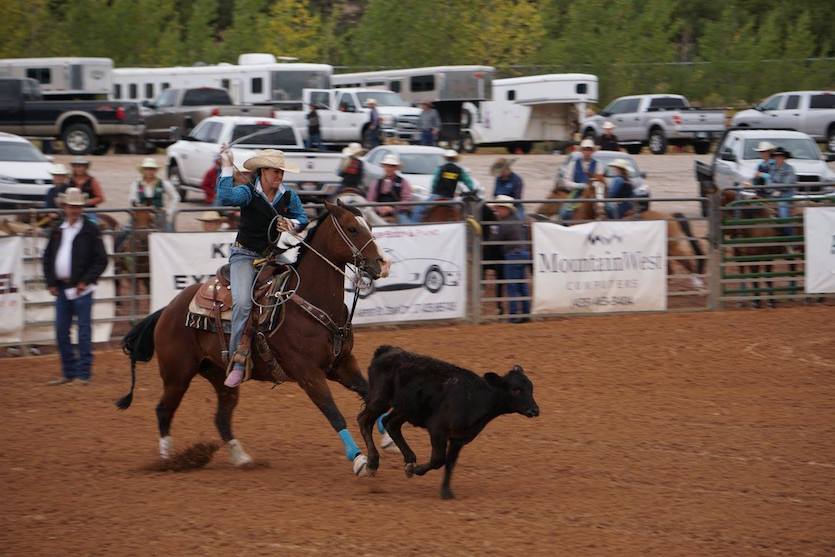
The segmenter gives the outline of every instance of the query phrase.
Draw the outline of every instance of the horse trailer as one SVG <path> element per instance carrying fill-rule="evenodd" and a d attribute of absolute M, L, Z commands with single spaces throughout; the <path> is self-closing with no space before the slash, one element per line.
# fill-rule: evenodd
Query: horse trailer
<path fill-rule="evenodd" d="M 493 99 L 476 104 L 468 103 L 464 105 L 464 129 L 462 135 L 462 150 L 473 153 L 478 146 L 506 147 L 510 152 L 529 152 L 535 142 L 553 142 L 561 147 L 571 142 L 588 103 L 596 103 L 598 99 L 598 78 L 589 74 L 549 74 L 493 80 Z"/>
<path fill-rule="evenodd" d="M 38 81 L 45 100 L 106 100 L 111 91 L 112 82 L 113 62 L 110 58 L 72 57 L 52 57 L 43 58 L 0 59 L 0 78 L 30 78 Z"/>
<path fill-rule="evenodd" d="M 492 81 L 495 71 L 492 66 L 444 66 L 338 74 L 332 76 L 333 85 L 338 88 L 348 87 L 377 88 L 387 89 L 399 94 L 406 101 L 415 104 L 430 101 L 441 117 L 442 127 L 440 138 L 456 147 L 460 145 L 462 126 L 463 107 L 464 103 L 478 104 L 492 99 Z"/>

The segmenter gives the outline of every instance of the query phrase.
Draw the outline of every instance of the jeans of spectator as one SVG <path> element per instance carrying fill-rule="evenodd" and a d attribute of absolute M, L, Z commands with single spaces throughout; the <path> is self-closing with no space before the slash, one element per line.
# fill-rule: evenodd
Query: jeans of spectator
<path fill-rule="evenodd" d="M 379 129 L 375 130 L 368 129 L 366 133 L 366 138 L 369 145 L 369 149 L 379 146 L 381 144 L 380 131 Z"/>
<path fill-rule="evenodd" d="M 308 147 L 311 149 L 317 149 L 321 148 L 321 133 L 309 133 Z"/>
<path fill-rule="evenodd" d="M 412 216 L 410 212 L 397 212 L 396 215 L 397 223 L 402 225 L 413 224 Z"/>
<path fill-rule="evenodd" d="M 529 297 L 529 291 L 528 284 L 522 281 L 526 278 L 525 267 L 524 263 L 504 264 L 504 279 L 509 280 L 518 280 L 521 282 L 510 282 L 506 284 L 506 293 L 508 298 Z M 529 300 L 510 300 L 510 314 L 530 314 L 530 304 Z M 505 261 L 522 261 L 530 259 L 530 254 L 524 250 L 518 250 L 505 254 Z"/>
<path fill-rule="evenodd" d="M 425 145 L 434 146 L 435 144 L 435 137 L 432 129 L 426 130 L 421 130 L 420 143 L 421 145 Z"/>
<path fill-rule="evenodd" d="M 784 219 L 791 218 L 791 201 L 781 201 L 777 203 L 777 214 L 778 218 Z M 794 227 L 788 226 L 780 228 L 781 234 L 787 236 L 791 235 Z"/>
<path fill-rule="evenodd" d="M 67 299 L 64 290 L 65 286 L 60 286 L 55 305 L 55 333 L 61 359 L 63 377 L 70 379 L 77 378 L 90 380 L 93 357 L 91 348 L 92 334 L 92 313 L 93 297 L 92 293 L 71 300 Z M 78 343 L 77 352 L 70 339 L 70 331 L 74 316 L 77 320 L 78 336 Z"/>
<path fill-rule="evenodd" d="M 256 276 L 256 270 L 252 263 L 260 256 L 253 252 L 242 248 L 232 247 L 230 258 L 230 278 L 233 303 L 229 353 L 230 359 L 237 348 L 247 322 L 251 314 L 252 306 L 251 290 Z"/>

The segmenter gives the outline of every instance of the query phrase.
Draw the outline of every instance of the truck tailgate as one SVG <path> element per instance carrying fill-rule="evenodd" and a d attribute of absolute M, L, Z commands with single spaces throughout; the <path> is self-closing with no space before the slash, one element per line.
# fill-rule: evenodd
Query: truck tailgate
<path fill-rule="evenodd" d="M 326 153 L 298 151 L 300 152 L 285 152 L 285 156 L 288 161 L 300 168 L 300 173 L 286 173 L 285 178 L 285 182 L 294 183 L 303 183 L 307 182 L 322 183 L 336 183 L 340 182 L 340 178 L 338 174 L 340 162 L 343 156 L 338 153 Z"/>
<path fill-rule="evenodd" d="M 244 105 L 246 106 L 218 106 L 212 108 L 212 115 L 227 116 L 240 116 L 261 117 L 272 118 L 272 107 L 268 106 Z"/>
<path fill-rule="evenodd" d="M 725 126 L 725 113 L 721 108 L 716 110 L 687 110 L 679 112 L 680 123 L 677 122 L 677 118 L 674 117 L 673 121 L 678 131 L 686 133 L 703 132 L 718 132 L 724 130 Z"/>

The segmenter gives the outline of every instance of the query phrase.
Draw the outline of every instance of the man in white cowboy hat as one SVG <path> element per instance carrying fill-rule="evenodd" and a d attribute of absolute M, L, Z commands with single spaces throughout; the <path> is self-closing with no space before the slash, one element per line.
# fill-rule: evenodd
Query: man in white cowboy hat
<path fill-rule="evenodd" d="M 233 305 L 229 353 L 232 357 L 232 366 L 224 384 L 229 387 L 237 387 L 243 379 L 247 354 L 236 352 L 252 308 L 250 291 L 257 272 L 252 263 L 269 251 L 270 241 L 276 237 L 275 225 L 278 232 L 288 232 L 307 224 L 308 218 L 297 193 L 282 184 L 285 172 L 299 172 L 298 168 L 287 162 L 282 151 L 271 149 L 259 151 L 243 163 L 245 169 L 253 172 L 253 179 L 250 183 L 235 187 L 233 183 L 234 163 L 233 155 L 226 145 L 221 150 L 223 165 L 218 185 L 218 200 L 221 205 L 240 207 L 240 222 L 237 237 L 230 251 L 230 274 Z"/>
<path fill-rule="evenodd" d="M 598 143 L 600 150 L 611 151 L 620 151 L 620 147 L 617 136 L 614 133 L 615 125 L 610 121 L 605 121 L 602 126 L 603 133 L 598 137 Z"/>
<path fill-rule="evenodd" d="M 163 211 L 167 217 L 165 221 L 167 230 L 173 226 L 173 214 L 177 207 L 179 196 L 178 192 L 169 182 L 158 177 L 159 164 L 152 158 L 146 156 L 138 167 L 141 177 L 130 184 L 128 198 L 132 207 L 151 207 L 161 215 Z"/>
<path fill-rule="evenodd" d="M 372 202 L 408 202 L 412 200 L 411 186 L 406 178 L 399 174 L 400 161 L 397 155 L 390 153 L 383 158 L 381 162 L 384 171 L 384 175 L 370 184 L 367 199 Z M 408 224 L 412 222 L 410 208 L 406 207 L 379 206 L 374 208 L 381 217 L 394 217 L 399 224 Z"/>
<path fill-rule="evenodd" d="M 580 197 L 584 188 L 593 180 L 598 179 L 603 180 L 602 172 L 597 161 L 594 157 L 595 149 L 595 142 L 590 138 L 584 138 L 580 144 L 580 158 L 572 155 L 573 161 L 571 167 L 569 177 L 565 182 L 565 186 L 570 192 L 570 198 L 574 199 Z M 560 212 L 560 218 L 565 221 L 569 220 L 573 217 L 574 205 L 566 203 L 561 205 Z"/>
<path fill-rule="evenodd" d="M 57 164 L 52 164 L 49 172 L 52 177 L 53 187 L 47 192 L 45 200 L 45 208 L 57 208 L 57 196 L 65 191 L 69 187 L 69 183 L 68 179 L 69 173 L 65 165 L 59 163 Z"/>
<path fill-rule="evenodd" d="M 366 104 L 369 109 L 369 121 L 366 133 L 366 137 L 370 148 L 374 148 L 380 144 L 382 131 L 380 115 L 377 109 L 377 100 L 372 98 L 367 100 Z"/>
<path fill-rule="evenodd" d="M 514 203 L 516 199 L 507 195 L 497 195 L 489 205 L 499 222 L 491 226 L 490 240 L 505 243 L 500 246 L 504 260 L 511 262 L 503 265 L 503 279 L 520 281 L 506 284 L 506 294 L 510 299 L 510 314 L 518 316 L 511 318 L 511 323 L 521 323 L 529 321 L 530 304 L 528 300 L 513 300 L 513 298 L 527 298 L 529 294 L 529 289 L 525 279 L 525 261 L 530 259 L 530 252 L 524 244 L 520 245 L 526 238 L 524 227 L 517 213 Z"/>
<path fill-rule="evenodd" d="M 217 211 L 204 211 L 201 215 L 197 217 L 197 220 L 201 222 L 204 232 L 214 232 L 223 230 L 223 225 L 226 221 L 226 218 Z"/>
<path fill-rule="evenodd" d="M 364 152 L 362 145 L 357 142 L 352 142 L 342 150 L 343 157 L 340 167 L 339 175 L 343 181 L 340 189 L 350 188 L 362 189 L 362 182 L 364 170 L 363 161 L 359 158 Z"/>
<path fill-rule="evenodd" d="M 88 196 L 87 203 L 87 207 L 94 207 L 104 202 L 104 195 L 100 183 L 93 177 L 89 173 L 90 161 L 84 157 L 80 156 L 76 156 L 70 163 L 71 175 L 69 182 L 69 187 L 74 187 L 79 189 Z"/>
<path fill-rule="evenodd" d="M 91 322 L 94 286 L 107 265 L 107 257 L 98 226 L 81 214 L 87 202 L 87 195 L 77 188 L 71 187 L 57 197 L 64 214 L 64 220 L 52 229 L 43 256 L 43 270 L 49 292 L 56 297 L 55 310 L 55 332 L 61 359 L 62 376 L 49 382 L 53 385 L 63 385 L 74 381 L 85 385 L 90 382 L 93 357 L 91 346 L 92 330 Z M 77 321 L 78 333 L 78 353 L 70 342 L 70 330 L 74 317 Z"/>
<path fill-rule="evenodd" d="M 630 177 L 631 166 L 628 160 L 619 157 L 607 165 L 615 170 L 617 175 L 609 182 L 606 197 L 614 199 L 628 199 L 634 197 L 634 189 Z M 606 205 L 606 212 L 608 217 L 614 219 L 622 219 L 629 214 L 634 211 L 634 204 L 630 201 L 623 201 L 621 202 L 608 202 Z"/>
<path fill-rule="evenodd" d="M 758 164 L 752 179 L 752 185 L 765 185 L 769 184 L 775 167 L 775 161 L 772 157 L 772 152 L 778 147 L 769 141 L 760 141 L 755 149 L 760 156 L 761 160 Z"/>

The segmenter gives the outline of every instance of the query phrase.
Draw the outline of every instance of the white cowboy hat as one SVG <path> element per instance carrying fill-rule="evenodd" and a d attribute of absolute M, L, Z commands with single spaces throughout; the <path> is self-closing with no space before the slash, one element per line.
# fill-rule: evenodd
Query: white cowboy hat
<path fill-rule="evenodd" d="M 381 165 L 387 165 L 400 166 L 400 160 L 398 156 L 394 154 L 388 154 L 381 160 Z"/>
<path fill-rule="evenodd" d="M 761 141 L 754 150 L 757 152 L 771 151 L 777 148 L 777 146 L 767 141 Z"/>
<path fill-rule="evenodd" d="M 446 149 L 443 154 L 444 157 L 449 159 L 453 159 L 459 157 L 459 153 L 456 151 L 452 149 Z"/>
<path fill-rule="evenodd" d="M 602 126 L 602 129 L 615 129 L 616 126 L 610 121 L 605 121 Z"/>
<path fill-rule="evenodd" d="M 65 165 L 58 163 L 51 165 L 49 172 L 52 175 L 68 175 L 69 173 Z"/>
<path fill-rule="evenodd" d="M 91 164 L 89 160 L 81 156 L 77 156 L 73 158 L 73 159 L 70 163 L 71 166 L 80 165 L 88 166 Z"/>
<path fill-rule="evenodd" d="M 299 168 L 293 165 L 288 164 L 282 151 L 273 149 L 266 149 L 258 151 L 250 158 L 243 162 L 243 169 L 250 171 L 254 171 L 261 168 L 272 168 L 294 173 L 299 172 Z"/>
<path fill-rule="evenodd" d="M 595 150 L 596 146 L 594 142 L 591 138 L 586 138 L 581 141 L 579 145 L 580 149 L 590 148 Z"/>
<path fill-rule="evenodd" d="M 154 159 L 150 157 L 146 157 L 138 167 L 140 170 L 148 168 L 154 169 L 158 169 L 160 168 L 158 164 Z"/>
<path fill-rule="evenodd" d="M 357 142 L 352 142 L 346 147 L 342 150 L 342 154 L 346 156 L 354 156 L 364 151 L 364 150 L 361 144 Z"/>
<path fill-rule="evenodd" d="M 85 206 L 88 198 L 88 195 L 84 193 L 78 188 L 70 187 L 65 192 L 58 195 L 58 202 L 62 205 L 81 206 Z"/>
<path fill-rule="evenodd" d="M 609 167 L 619 168 L 624 170 L 628 172 L 631 168 L 628 160 L 621 158 L 619 158 L 608 164 Z"/>
<path fill-rule="evenodd" d="M 372 105 L 376 106 L 378 104 L 376 100 L 376 99 L 371 98 L 366 101 L 366 105 L 368 106 Z"/>
<path fill-rule="evenodd" d="M 491 207 L 504 207 L 513 210 L 515 210 L 514 202 L 516 201 L 513 197 L 506 195 L 499 195 L 495 197 L 493 201 L 488 203 Z"/>
<path fill-rule="evenodd" d="M 223 220 L 225 220 L 225 217 L 221 215 L 218 211 L 205 211 L 196 219 L 204 222 L 213 222 Z"/>

